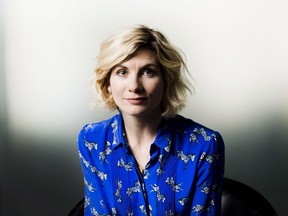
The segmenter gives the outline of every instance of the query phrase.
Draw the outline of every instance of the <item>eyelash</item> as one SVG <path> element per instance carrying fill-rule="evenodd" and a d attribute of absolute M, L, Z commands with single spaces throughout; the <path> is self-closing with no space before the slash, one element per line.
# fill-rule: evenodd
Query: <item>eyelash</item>
<path fill-rule="evenodd" d="M 154 76 L 156 74 L 155 70 L 154 70 L 150 68 L 145 68 L 142 72 L 143 75 Z"/>
<path fill-rule="evenodd" d="M 157 73 L 158 72 L 151 68 L 144 68 L 141 72 L 141 76 L 144 76 L 142 75 L 152 77 L 156 75 Z M 123 77 L 124 76 L 126 76 L 128 72 L 126 69 L 120 69 L 116 71 L 116 74 Z"/>
<path fill-rule="evenodd" d="M 120 76 L 125 76 L 126 73 L 127 75 L 127 70 L 123 69 L 120 69 L 115 73 Z M 125 73 L 125 74 L 124 75 L 124 73 Z"/>

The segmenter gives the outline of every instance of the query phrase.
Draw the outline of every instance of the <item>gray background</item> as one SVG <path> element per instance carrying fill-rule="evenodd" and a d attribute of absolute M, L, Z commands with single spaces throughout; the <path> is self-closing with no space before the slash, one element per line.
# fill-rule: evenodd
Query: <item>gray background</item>
<path fill-rule="evenodd" d="M 287 166 L 288 100 L 288 44 L 287 39 L 288 3 L 284 0 L 252 0 L 231 1 L 225 0 L 179 1 L 125 0 L 121 1 L 73 0 L 0 0 L 0 92 L 1 190 L 1 211 L 3 216 L 25 215 L 34 216 L 66 215 L 72 207 L 83 195 L 83 182 L 77 152 L 76 141 L 79 129 L 86 123 L 98 121 L 110 117 L 111 113 L 100 108 L 90 109 L 89 105 L 94 97 L 91 84 L 100 42 L 112 33 L 120 28 L 140 23 L 159 29 L 177 46 L 186 54 L 187 64 L 193 76 L 196 89 L 195 95 L 189 96 L 186 108 L 180 113 L 221 132 L 226 144 L 226 176 L 248 184 L 263 194 L 272 204 L 280 215 L 288 215 L 288 170 Z"/>

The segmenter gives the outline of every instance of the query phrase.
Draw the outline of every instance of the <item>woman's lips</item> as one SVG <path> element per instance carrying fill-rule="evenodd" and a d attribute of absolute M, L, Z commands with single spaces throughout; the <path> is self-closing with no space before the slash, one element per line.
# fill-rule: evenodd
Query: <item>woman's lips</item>
<path fill-rule="evenodd" d="M 147 101 L 148 98 L 144 97 L 138 97 L 136 98 L 126 98 L 127 101 L 131 104 L 136 105 L 141 104 Z"/>

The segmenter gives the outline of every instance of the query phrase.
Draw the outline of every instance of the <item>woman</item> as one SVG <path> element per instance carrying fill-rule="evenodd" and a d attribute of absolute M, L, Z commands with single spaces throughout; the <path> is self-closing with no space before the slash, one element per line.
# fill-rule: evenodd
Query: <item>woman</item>
<path fill-rule="evenodd" d="M 183 106 L 189 86 L 189 82 L 185 76 L 186 66 L 180 54 L 167 40 L 163 34 L 145 26 L 136 26 L 116 33 L 102 43 L 98 60 L 95 85 L 101 102 L 113 110 L 118 109 L 119 113 L 110 119 L 96 123 L 84 126 L 79 135 L 78 141 L 80 158 L 84 174 L 85 192 L 85 215 L 216 215 L 220 215 L 222 184 L 224 165 L 224 145 L 220 134 L 193 121 L 177 114 Z"/>

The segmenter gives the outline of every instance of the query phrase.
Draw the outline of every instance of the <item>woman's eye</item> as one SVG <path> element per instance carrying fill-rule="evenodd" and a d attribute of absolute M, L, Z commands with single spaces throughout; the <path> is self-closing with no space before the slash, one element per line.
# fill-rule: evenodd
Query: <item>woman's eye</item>
<path fill-rule="evenodd" d="M 123 76 L 127 75 L 128 71 L 127 73 L 127 70 L 123 69 L 119 69 L 116 73 L 118 74 L 116 75 Z"/>
<path fill-rule="evenodd" d="M 154 76 L 156 73 L 153 69 L 147 68 L 145 69 L 144 69 L 142 73 L 144 74 L 142 75 L 150 76 Z"/>

